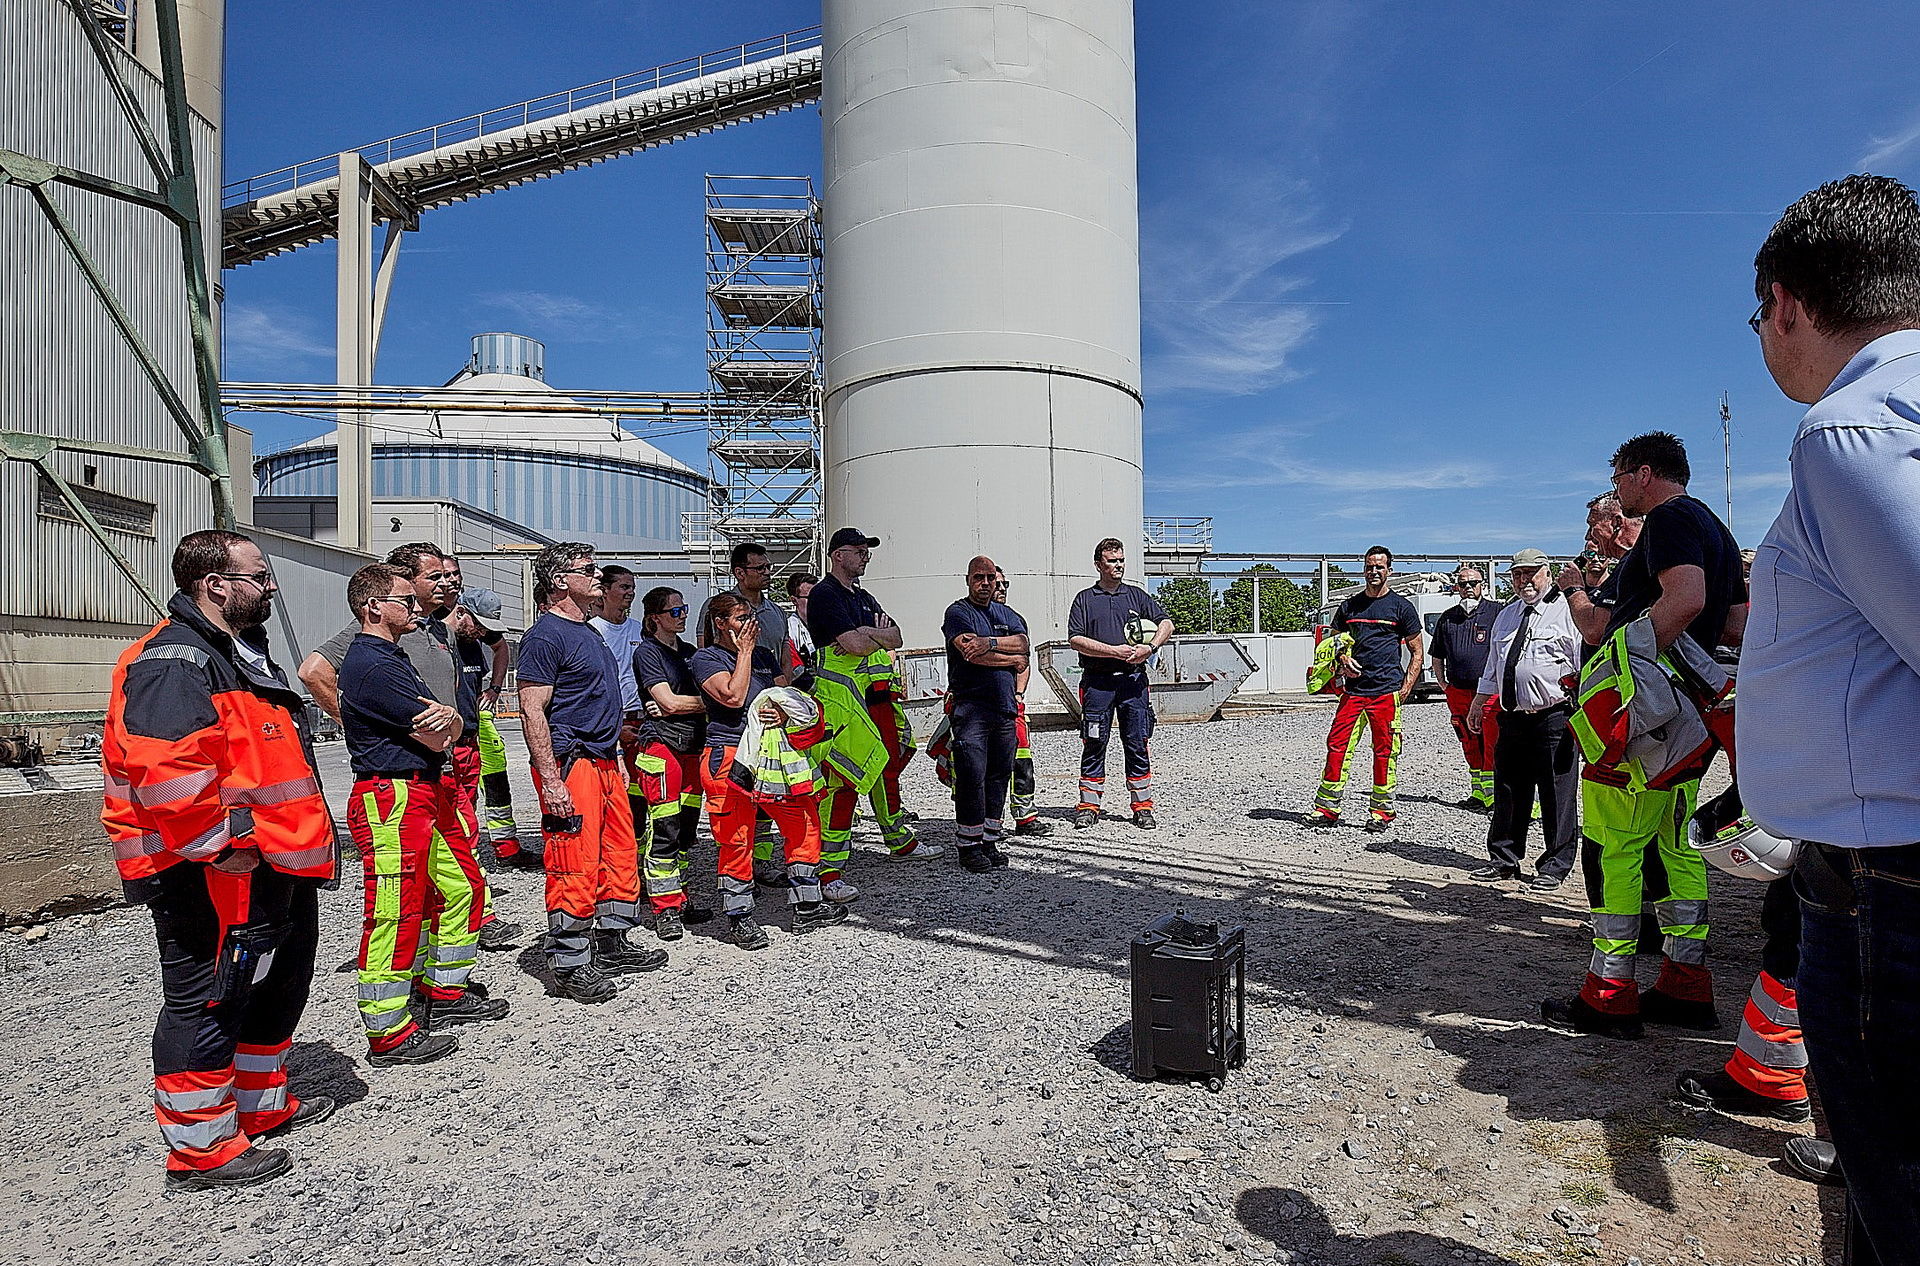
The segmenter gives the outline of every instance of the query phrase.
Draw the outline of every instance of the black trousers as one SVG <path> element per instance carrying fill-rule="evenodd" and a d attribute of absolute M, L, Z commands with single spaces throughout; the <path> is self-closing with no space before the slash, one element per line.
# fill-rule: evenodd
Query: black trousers
<path fill-rule="evenodd" d="M 1536 795 L 1541 805 L 1544 841 L 1537 867 L 1540 874 L 1562 880 L 1571 872 L 1578 848 L 1579 775 L 1576 743 L 1567 726 L 1571 708 L 1563 705 L 1536 712 L 1501 711 L 1494 760 L 1494 802 L 1488 833 L 1488 854 L 1495 864 L 1517 870 L 1524 855 Z"/>
<path fill-rule="evenodd" d="M 158 941 L 164 1002 L 152 1040 L 155 1074 L 218 1070 L 233 1064 L 236 1044 L 274 1045 L 290 1039 L 306 1004 L 314 972 L 318 935 L 317 900 L 319 881 L 288 876 L 263 864 L 244 877 L 220 876 L 204 863 L 181 862 L 159 873 L 156 892 L 149 901 Z M 237 1004 L 207 1005 L 214 993 L 218 954 L 228 918 L 243 887 L 248 912 L 239 926 L 276 930 L 282 938 L 266 973 Z"/>
<path fill-rule="evenodd" d="M 1011 781 L 1017 747 L 1015 715 L 977 702 L 956 698 L 952 715 L 952 751 L 957 824 L 963 828 L 1001 821 Z"/>

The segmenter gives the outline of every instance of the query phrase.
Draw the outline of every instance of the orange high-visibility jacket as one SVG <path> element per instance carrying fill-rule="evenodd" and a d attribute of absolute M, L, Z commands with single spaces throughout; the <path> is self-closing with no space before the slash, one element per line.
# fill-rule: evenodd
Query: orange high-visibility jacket
<path fill-rule="evenodd" d="M 166 618 L 125 651 L 116 665 L 102 744 L 104 787 L 103 819 L 123 882 L 143 881 L 182 861 L 211 862 L 233 845 L 256 848 L 266 863 L 287 874 L 331 878 L 335 863 L 334 829 L 317 779 L 302 716 L 302 700 L 270 661 L 265 674 L 245 667 L 233 648 L 233 638 L 208 623 L 187 595 L 174 595 Z M 264 633 L 249 644 L 265 651 Z"/>

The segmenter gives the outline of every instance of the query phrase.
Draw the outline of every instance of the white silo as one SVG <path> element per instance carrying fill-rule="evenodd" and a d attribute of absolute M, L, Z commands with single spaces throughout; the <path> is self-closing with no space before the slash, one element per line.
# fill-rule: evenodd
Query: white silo
<path fill-rule="evenodd" d="M 904 628 L 908 646 L 936 645 L 941 611 L 965 590 L 960 577 L 970 554 L 988 552 L 1011 574 L 1013 598 L 1038 637 L 1061 636 L 1072 594 L 1091 582 L 1091 546 L 1106 535 L 1128 542 L 1131 573 L 1139 574 L 1142 509 L 1139 287 L 1133 26 L 1130 0 L 1039 0 L 1026 4 L 824 0 L 825 487 L 828 528 L 851 523 L 883 538 L 867 579 Z"/>

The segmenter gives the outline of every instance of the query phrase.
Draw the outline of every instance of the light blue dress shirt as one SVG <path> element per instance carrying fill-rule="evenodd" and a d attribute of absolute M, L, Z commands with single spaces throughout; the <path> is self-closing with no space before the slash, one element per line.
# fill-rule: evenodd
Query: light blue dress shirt
<path fill-rule="evenodd" d="M 1752 569 L 1750 613 L 1738 676 L 1736 739 L 1741 794 L 1750 816 L 1771 833 L 1845 847 L 1893 846 L 1920 842 L 1920 330 L 1902 330 L 1874 340 L 1852 358 L 1803 420 L 1790 452 L 1791 488 L 1781 512 L 1759 549 Z"/>

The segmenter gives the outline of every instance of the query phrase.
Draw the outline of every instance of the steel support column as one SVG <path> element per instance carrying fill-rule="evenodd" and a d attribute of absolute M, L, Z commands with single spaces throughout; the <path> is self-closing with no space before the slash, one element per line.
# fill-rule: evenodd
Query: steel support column
<path fill-rule="evenodd" d="M 338 242 L 336 310 L 336 382 L 343 387 L 365 387 L 371 384 L 374 356 L 371 282 L 372 180 L 370 166 L 358 152 L 346 152 L 339 156 Z M 372 454 L 368 414 L 345 409 L 337 414 L 337 454 L 338 544 L 345 549 L 368 553 L 371 544 Z"/>

